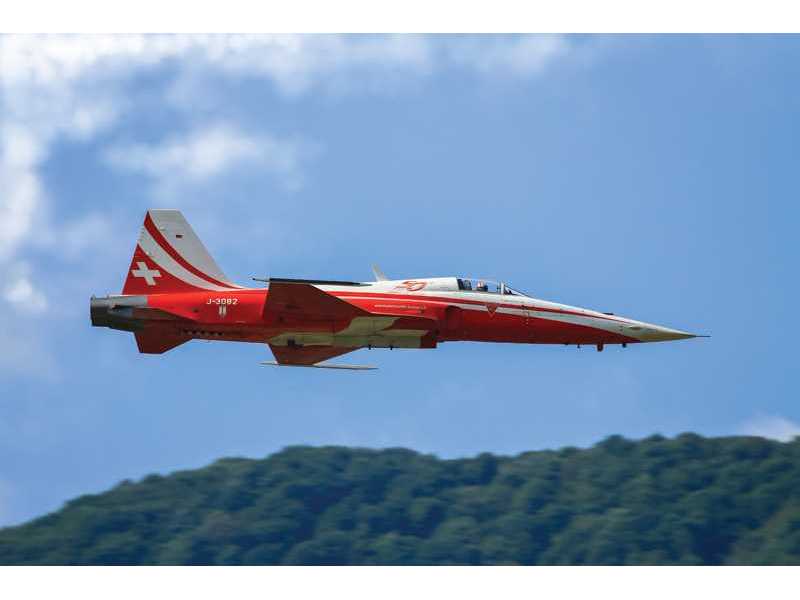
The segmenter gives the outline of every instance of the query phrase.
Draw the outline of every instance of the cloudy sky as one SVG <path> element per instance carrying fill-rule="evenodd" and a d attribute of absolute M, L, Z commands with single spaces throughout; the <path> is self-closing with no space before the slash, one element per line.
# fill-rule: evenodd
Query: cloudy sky
<path fill-rule="evenodd" d="M 751 433 L 785 440 L 800 432 L 794 340 L 799 328 L 789 305 L 796 296 L 800 99 L 800 37 L 594 37 L 548 36 L 521 37 L 195 37 L 0 37 L 0 518 L 0 526 L 43 514 L 78 494 L 103 490 L 123 479 L 200 466 L 225 455 L 262 456 L 289 445 L 405 446 L 446 457 L 590 444 L 614 432 L 633 437 L 694 431 L 709 435 Z M 537 297 L 604 310 L 681 329 L 714 334 L 711 339 L 608 349 L 447 344 L 434 351 L 360 351 L 352 360 L 379 365 L 376 372 L 348 373 L 258 367 L 270 352 L 260 346 L 194 342 L 160 357 L 140 356 L 130 334 L 89 327 L 88 296 L 119 293 L 144 212 L 149 207 L 181 208 L 229 276 L 242 283 L 255 275 L 367 280 L 374 261 L 393 278 L 465 274 L 501 279 Z"/>

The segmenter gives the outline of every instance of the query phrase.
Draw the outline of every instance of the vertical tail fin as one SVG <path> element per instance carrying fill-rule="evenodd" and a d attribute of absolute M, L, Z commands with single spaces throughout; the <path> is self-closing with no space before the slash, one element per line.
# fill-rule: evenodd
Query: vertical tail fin
<path fill-rule="evenodd" d="M 122 293 L 126 295 L 136 295 L 171 292 L 206 291 L 223 291 L 241 287 L 231 283 L 208 252 L 180 211 L 163 209 L 152 209 L 147 212 L 127 275 Z"/>

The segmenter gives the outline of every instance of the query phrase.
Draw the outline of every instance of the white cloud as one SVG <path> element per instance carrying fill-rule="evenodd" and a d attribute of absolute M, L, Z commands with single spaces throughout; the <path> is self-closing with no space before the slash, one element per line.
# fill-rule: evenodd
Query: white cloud
<path fill-rule="evenodd" d="M 107 253 L 109 245 L 115 241 L 115 228 L 107 216 L 97 213 L 91 213 L 65 223 L 60 226 L 58 234 L 55 238 L 46 240 L 48 246 L 58 251 L 63 258 L 74 259 L 79 258 L 86 252 L 90 250 L 97 252 L 104 247 Z"/>
<path fill-rule="evenodd" d="M 573 51 L 571 39 L 559 36 L 463 36 L 373 35 L 367 36 L 307 35 L 0 35 L 0 276 L 0 292 L 19 315 L 42 314 L 49 301 L 37 285 L 30 250 L 64 261 L 86 253 L 109 234 L 107 224 L 95 215 L 79 214 L 69 224 L 56 219 L 55 201 L 41 181 L 41 169 L 56 143 L 65 140 L 90 141 L 102 132 L 111 130 L 138 106 L 126 93 L 132 77 L 166 64 L 173 85 L 158 91 L 173 108 L 187 116 L 195 113 L 213 76 L 270 80 L 277 92 L 287 97 L 319 91 L 333 93 L 386 92 L 411 79 L 424 78 L 447 68 L 469 70 L 483 76 L 499 73 L 518 78 L 533 77 Z M 303 166 L 316 148 L 300 138 L 278 137 L 262 132 L 245 134 L 236 126 L 223 124 L 177 137 L 169 133 L 161 143 L 149 145 L 137 143 L 108 152 L 109 161 L 118 167 L 147 174 L 156 180 L 156 192 L 165 190 L 168 178 L 178 175 L 199 183 L 247 162 L 270 172 L 291 189 L 303 183 Z M 28 339 L 31 357 L 38 346 Z"/>
<path fill-rule="evenodd" d="M 227 34 L 197 35 L 192 34 L 164 35 L 125 34 L 121 35 L 90 35 L 4 36 L 0 41 L 0 69 L 4 82 L 18 86 L 48 87 L 73 83 L 91 71 L 110 77 L 118 76 L 120 68 L 149 67 L 174 59 L 189 59 L 193 62 L 239 74 L 258 74 L 271 78 L 286 91 L 294 92 L 319 82 L 324 76 L 362 68 L 374 68 L 384 71 L 403 69 L 418 71 L 430 71 L 454 61 L 467 67 L 508 66 L 521 73 L 535 72 L 547 61 L 567 52 L 571 44 L 565 36 L 551 34 L 512 36 L 447 36 L 435 37 L 416 35 L 250 35 Z"/>
<path fill-rule="evenodd" d="M 283 93 L 297 94 L 319 85 L 332 85 L 340 89 L 361 82 L 365 71 L 372 71 L 374 75 L 428 72 L 431 67 L 432 56 L 430 42 L 419 36 L 341 36 L 286 35 L 280 36 L 251 36 L 214 39 L 204 56 L 209 65 L 218 67 L 230 73 L 269 77 Z M 359 76 L 349 80 L 345 80 L 355 74 Z"/>
<path fill-rule="evenodd" d="M 795 436 L 800 436 L 800 424 L 780 416 L 764 415 L 759 415 L 746 422 L 740 429 L 740 432 L 745 435 L 759 436 L 783 442 L 791 441 Z"/>
<path fill-rule="evenodd" d="M 41 186 L 34 169 L 41 159 L 43 148 L 34 134 L 22 126 L 7 125 L 0 128 L 0 181 L 3 192 L 0 196 L 0 261 L 11 256 L 16 248 L 32 229 L 33 221 L 41 199 Z"/>
<path fill-rule="evenodd" d="M 219 175 L 237 165 L 250 164 L 279 175 L 289 187 L 294 187 L 300 182 L 300 163 L 314 153 L 314 145 L 299 140 L 283 139 L 268 135 L 250 135 L 228 124 L 219 123 L 207 127 L 196 129 L 182 136 L 173 136 L 157 144 L 131 144 L 111 148 L 106 155 L 107 161 L 116 168 L 142 173 L 157 179 L 163 187 L 171 181 L 187 180 L 197 183 Z"/>
<path fill-rule="evenodd" d="M 268 77 L 284 92 L 296 93 L 304 90 L 328 76 L 345 71 L 371 67 L 386 71 L 400 69 L 427 70 L 432 59 L 430 40 L 419 36 L 257 35 L 56 35 L 52 36 L 6 36 L 0 40 L 0 69 L 4 83 L 18 87 L 63 87 L 75 83 L 88 73 L 109 78 L 117 77 L 126 70 L 153 66 L 166 61 L 183 59 L 195 69 L 204 67 L 226 71 L 232 74 Z"/>
<path fill-rule="evenodd" d="M 0 108 L 3 114 L 0 180 L 4 193 L 0 201 L 0 261 L 10 258 L 31 234 L 35 217 L 46 215 L 47 197 L 37 173 L 53 142 L 62 137 L 85 140 L 116 123 L 128 107 L 122 88 L 132 75 L 167 62 L 177 67 L 178 81 L 183 73 L 218 72 L 229 75 L 267 78 L 284 94 L 299 94 L 320 86 L 337 91 L 381 88 L 381 81 L 431 73 L 446 67 L 468 68 L 483 74 L 501 72 L 524 77 L 534 75 L 571 51 L 571 42 L 563 36 L 463 36 L 429 37 L 414 35 L 362 36 L 314 35 L 0 35 Z M 296 143 L 262 136 L 257 161 L 294 182 L 298 181 L 297 165 L 305 149 Z M 213 148 L 223 148 L 226 132 L 216 132 L 220 143 L 205 150 L 189 147 L 163 149 L 190 156 L 188 175 L 213 172 L 214 167 L 225 168 L 234 160 L 213 156 Z M 233 146 L 234 157 L 252 161 L 258 152 L 246 144 Z M 171 96 L 181 109 L 190 110 L 194 99 L 178 93 Z M 156 168 L 141 157 L 139 163 L 143 169 Z M 170 157 L 162 153 L 160 160 L 170 162 Z"/>
<path fill-rule="evenodd" d="M 539 36 L 497 37 L 491 36 L 454 41 L 450 40 L 445 46 L 445 51 L 449 60 L 463 67 L 471 68 L 483 73 L 500 73 L 521 76 L 538 74 L 560 57 L 565 56 L 572 48 L 565 37 L 560 35 L 538 35 Z"/>
<path fill-rule="evenodd" d="M 32 285 L 27 275 L 27 267 L 19 261 L 15 264 L 10 260 L 15 257 L 17 249 L 30 235 L 40 214 L 43 192 L 35 169 L 45 153 L 44 147 L 33 133 L 22 126 L 4 124 L 0 129 L 0 212 L 0 281 L 2 296 L 16 311 L 29 314 L 37 314 L 43 312 L 47 305 L 44 295 Z"/>
<path fill-rule="evenodd" d="M 40 314 L 46 310 L 48 305 L 46 299 L 43 294 L 34 287 L 30 280 L 30 278 L 24 266 L 16 269 L 16 273 L 10 273 L 5 275 L 2 290 L 2 299 L 9 303 L 21 312 L 32 314 Z"/>

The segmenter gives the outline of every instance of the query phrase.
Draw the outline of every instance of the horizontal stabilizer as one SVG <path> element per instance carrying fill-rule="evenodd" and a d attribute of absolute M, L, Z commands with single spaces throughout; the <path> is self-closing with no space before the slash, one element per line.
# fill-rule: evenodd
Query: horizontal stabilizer
<path fill-rule="evenodd" d="M 145 331 L 136 331 L 135 336 L 138 348 L 140 353 L 151 354 L 162 354 L 190 340 L 189 336 L 174 334 L 161 331 Z"/>
<path fill-rule="evenodd" d="M 346 370 L 376 370 L 377 367 L 365 365 L 351 365 L 326 363 L 308 364 L 292 364 L 280 363 L 276 361 L 265 361 L 260 364 L 268 366 L 298 367 Z"/>

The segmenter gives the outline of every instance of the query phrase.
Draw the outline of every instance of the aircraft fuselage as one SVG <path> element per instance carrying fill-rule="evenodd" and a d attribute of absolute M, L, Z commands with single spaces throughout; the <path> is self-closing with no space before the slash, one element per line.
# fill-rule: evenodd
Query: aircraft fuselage
<path fill-rule="evenodd" d="M 631 343 L 674 340 L 695 337 L 688 333 L 587 309 L 559 304 L 524 296 L 501 295 L 484 292 L 409 290 L 407 280 L 360 284 L 357 288 L 323 285 L 315 287 L 377 316 L 386 315 L 395 322 L 387 329 L 348 332 L 352 327 L 352 319 L 302 314 L 271 313 L 265 309 L 270 289 L 239 289 L 226 292 L 190 292 L 111 297 L 93 300 L 93 323 L 101 326 L 105 314 L 110 316 L 109 327 L 115 321 L 125 330 L 156 329 L 172 336 L 178 334 L 191 338 L 266 343 L 315 339 L 316 344 L 326 340 L 336 345 L 361 346 L 404 348 L 433 348 L 440 342 L 456 341 L 586 345 Z M 412 335 L 402 328 L 403 317 L 430 319 L 438 323 L 433 335 Z M 395 292 L 391 287 L 402 287 Z"/>
<path fill-rule="evenodd" d="M 361 348 L 434 348 L 441 342 L 463 341 L 541 344 L 593 344 L 601 351 L 605 345 L 675 340 L 695 335 L 610 314 L 541 300 L 515 290 L 499 281 L 453 277 L 389 280 L 375 268 L 375 282 L 324 281 L 270 278 L 265 288 L 246 288 L 230 282 L 178 210 L 151 210 L 146 214 L 121 294 L 91 299 L 92 325 L 134 332 L 141 353 L 162 353 L 193 339 L 268 343 L 280 365 L 319 366 L 324 360 Z"/>

